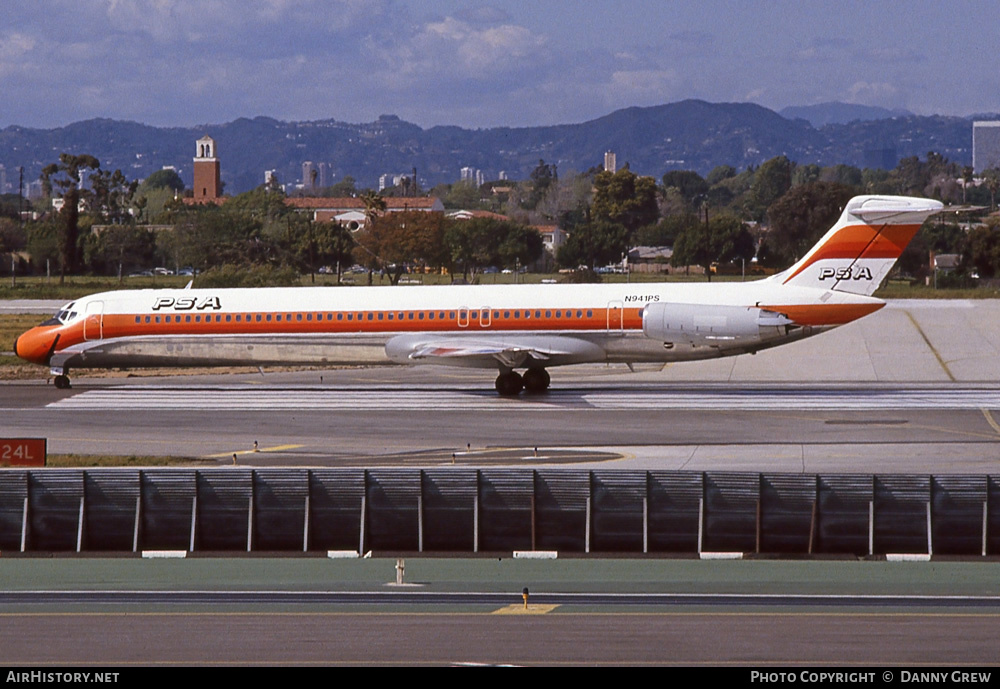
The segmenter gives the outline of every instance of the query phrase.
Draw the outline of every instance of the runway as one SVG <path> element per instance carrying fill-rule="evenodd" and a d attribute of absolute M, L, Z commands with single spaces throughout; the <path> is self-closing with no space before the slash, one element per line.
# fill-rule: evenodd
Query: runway
<path fill-rule="evenodd" d="M 1000 621 L 995 587 L 996 563 L 938 563 L 934 568 L 914 563 L 645 560 L 406 559 L 406 585 L 392 585 L 394 561 L 386 559 L 328 560 L 324 558 L 143 560 L 2 559 L 0 569 L 11 590 L 0 598 L 0 662 L 10 664 L 131 665 L 414 665 L 510 664 L 521 665 L 709 665 L 734 667 L 799 664 L 859 666 L 993 664 Z M 527 607 L 520 596 L 523 586 L 531 590 Z"/>
<path fill-rule="evenodd" d="M 47 404 L 46 409 L 104 411 L 129 410 L 300 411 L 480 411 L 521 413 L 526 410 L 700 410 L 735 411 L 804 410 L 935 410 L 1000 409 L 1000 390 L 989 386 L 918 387 L 832 386 L 785 385 L 779 386 L 625 386 L 600 389 L 558 390 L 542 395 L 505 398 L 484 390 L 442 390 L 439 386 L 361 387 L 342 388 L 235 386 L 156 386 L 130 385 L 83 391 Z"/>
<path fill-rule="evenodd" d="M 464 381 L 450 390 L 429 381 L 430 371 L 405 371 L 411 381 L 401 384 L 384 383 L 385 369 L 325 372 L 326 382 L 317 385 L 315 372 L 279 374 L 254 383 L 248 375 L 236 384 L 218 380 L 83 381 L 67 392 L 35 383 L 4 385 L 9 394 L 2 404 L 4 432 L 16 437 L 47 437 L 50 452 L 183 456 L 231 465 L 234 452 L 244 466 L 432 466 L 455 463 L 467 466 L 493 466 L 498 464 L 657 469 L 822 472 L 1000 473 L 1000 387 L 982 384 L 675 384 L 611 383 L 597 368 L 547 395 L 504 398 Z M 375 379 L 368 385 L 359 384 L 367 375 Z"/>

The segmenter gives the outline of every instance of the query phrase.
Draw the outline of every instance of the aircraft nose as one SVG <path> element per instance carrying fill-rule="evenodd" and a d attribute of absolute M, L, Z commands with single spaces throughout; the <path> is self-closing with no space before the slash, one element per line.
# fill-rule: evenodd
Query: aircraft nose
<path fill-rule="evenodd" d="M 17 356 L 32 363 L 46 365 L 59 335 L 51 328 L 40 328 L 36 327 L 19 336 L 14 342 L 14 351 Z"/>

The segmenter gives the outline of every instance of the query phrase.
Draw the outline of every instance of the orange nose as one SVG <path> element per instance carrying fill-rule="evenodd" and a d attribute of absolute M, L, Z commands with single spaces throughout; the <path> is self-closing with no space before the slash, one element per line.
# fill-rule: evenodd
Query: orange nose
<path fill-rule="evenodd" d="M 15 340 L 14 347 L 16 355 L 25 360 L 37 364 L 46 365 L 54 349 L 59 335 L 56 327 L 39 327 L 30 329 Z"/>

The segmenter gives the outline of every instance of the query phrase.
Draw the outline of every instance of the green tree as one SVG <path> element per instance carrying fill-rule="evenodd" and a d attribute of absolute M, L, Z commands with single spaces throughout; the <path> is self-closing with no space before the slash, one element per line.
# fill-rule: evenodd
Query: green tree
<path fill-rule="evenodd" d="M 530 191 L 528 196 L 524 203 L 524 207 L 529 210 L 534 210 L 545 196 L 548 192 L 550 187 L 558 180 L 557 170 L 555 165 L 547 164 L 541 158 L 530 175 Z"/>
<path fill-rule="evenodd" d="M 153 263 L 156 246 L 156 235 L 144 227 L 132 225 L 109 226 L 98 234 L 92 233 L 87 237 L 84 246 L 84 258 L 91 270 L 99 274 L 113 274 L 119 272 L 123 275 L 135 269 L 150 267 Z"/>
<path fill-rule="evenodd" d="M 746 199 L 745 209 L 749 217 L 758 221 L 763 220 L 770 205 L 786 193 L 792 187 L 792 172 L 793 164 L 784 156 L 778 156 L 763 163 L 756 171 Z"/>
<path fill-rule="evenodd" d="M 991 210 L 995 210 L 997 206 L 996 201 L 996 196 L 1000 189 L 1000 168 L 993 167 L 985 171 L 983 175 L 984 183 L 990 194 L 990 204 Z"/>
<path fill-rule="evenodd" d="M 439 266 L 448 260 L 445 245 L 445 226 L 443 213 L 416 211 L 404 211 L 385 214 L 355 234 L 355 240 L 361 249 L 357 256 L 367 258 L 373 269 L 382 271 L 389 277 L 392 284 L 397 285 L 402 275 L 411 267 L 418 265 Z"/>
<path fill-rule="evenodd" d="M 503 266 L 514 268 L 518 265 L 527 266 L 541 257 L 543 246 L 541 237 L 535 229 L 516 222 L 491 218 L 474 218 L 467 220 L 450 220 L 445 225 L 444 242 L 452 265 L 461 266 L 464 279 L 474 278 L 481 269 L 490 266 Z"/>
<path fill-rule="evenodd" d="M 563 267 L 574 268 L 582 265 L 594 269 L 599 266 L 622 260 L 629 247 L 629 232 L 623 225 L 606 220 L 600 219 L 578 225 L 558 249 L 557 260 Z"/>
<path fill-rule="evenodd" d="M 634 238 L 634 244 L 638 246 L 673 246 L 678 236 L 688 228 L 701 222 L 695 213 L 684 213 L 668 216 L 662 219 L 655 225 L 646 226 L 638 231 Z"/>
<path fill-rule="evenodd" d="M 698 198 L 703 196 L 709 191 L 709 185 L 707 181 L 700 176 L 697 172 L 688 170 L 677 170 L 668 172 L 663 176 L 662 181 L 665 188 L 674 188 L 679 192 L 686 202 L 690 204 Z"/>
<path fill-rule="evenodd" d="M 714 168 L 709 173 L 706 178 L 706 182 L 711 186 L 719 184 L 725 180 L 736 176 L 736 171 L 732 166 L 726 165 L 721 165 Z"/>
<path fill-rule="evenodd" d="M 54 262 L 59 260 L 62 229 L 57 219 L 56 221 L 45 221 L 32 223 L 27 226 L 26 249 L 30 256 L 36 272 L 41 272 L 47 262 Z"/>
<path fill-rule="evenodd" d="M 140 186 L 145 191 L 164 188 L 179 192 L 183 191 L 185 187 L 184 183 L 179 174 L 174 169 L 161 169 L 151 174 L 144 180 Z"/>
<path fill-rule="evenodd" d="M 704 268 L 706 276 L 710 282 L 712 264 L 742 259 L 749 260 L 754 256 L 755 250 L 754 240 L 746 226 L 738 217 L 728 214 L 718 214 L 706 223 L 697 223 L 685 227 L 678 236 L 673 246 L 671 265 L 675 267 L 698 265 Z"/>
<path fill-rule="evenodd" d="M 597 174 L 594 181 L 594 194 L 591 206 L 591 219 L 598 223 L 622 225 L 629 236 L 641 227 L 656 223 L 659 217 L 656 184 L 654 178 L 637 176 L 626 167 L 615 173 L 603 171 Z"/>
<path fill-rule="evenodd" d="M 81 201 L 86 195 L 81 188 L 81 176 L 84 170 L 99 171 L 100 162 L 93 156 L 85 154 L 80 156 L 62 153 L 58 164 L 53 163 L 43 168 L 41 175 L 43 188 L 51 191 L 53 183 L 63 192 L 63 206 L 59 213 L 59 220 L 61 227 L 61 237 L 59 257 L 60 261 L 60 284 L 64 283 L 67 272 L 75 272 L 78 262 L 79 244 L 79 209 Z"/>
<path fill-rule="evenodd" d="M 133 220 L 129 212 L 138 186 L 138 182 L 128 180 L 120 170 L 116 170 L 112 173 L 105 170 L 96 170 L 89 177 L 93 199 L 92 210 L 102 221 L 117 224 Z"/>
<path fill-rule="evenodd" d="M 333 185 L 328 187 L 323 190 L 321 195 L 325 197 L 337 198 L 352 197 L 356 196 L 357 192 L 355 179 L 352 176 L 346 175 L 338 182 Z"/>
<path fill-rule="evenodd" d="M 767 260 L 774 265 L 788 265 L 805 254 L 826 232 L 839 217 L 845 205 L 855 194 L 855 189 L 840 184 L 823 182 L 814 182 L 792 188 L 769 208 L 767 214 L 769 229 L 764 242 L 767 248 Z"/>
<path fill-rule="evenodd" d="M 968 272 L 976 271 L 981 278 L 994 278 L 1000 276 L 1000 221 L 994 218 L 990 218 L 985 225 L 978 226 L 970 230 L 961 263 L 962 268 Z"/>

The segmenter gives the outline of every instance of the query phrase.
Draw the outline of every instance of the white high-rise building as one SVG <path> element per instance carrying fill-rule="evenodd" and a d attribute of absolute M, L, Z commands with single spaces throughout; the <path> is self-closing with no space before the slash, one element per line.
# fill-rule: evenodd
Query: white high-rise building
<path fill-rule="evenodd" d="M 613 174 L 617 172 L 616 155 L 613 151 L 606 151 L 604 155 L 604 161 L 603 166 L 604 170 Z"/>
<path fill-rule="evenodd" d="M 973 168 L 976 173 L 981 173 L 989 169 L 1000 167 L 1000 121 L 974 121 L 973 126 Z"/>

